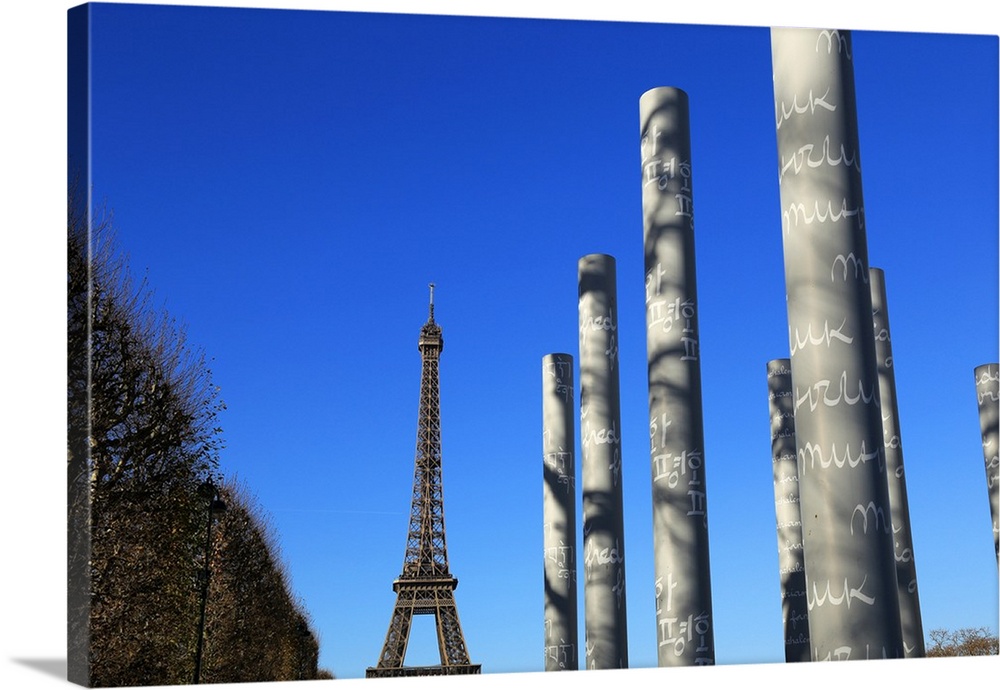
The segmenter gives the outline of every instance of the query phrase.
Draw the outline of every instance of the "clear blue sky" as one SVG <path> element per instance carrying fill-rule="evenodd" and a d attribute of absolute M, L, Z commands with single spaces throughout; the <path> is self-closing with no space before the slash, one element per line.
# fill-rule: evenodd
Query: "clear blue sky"
<path fill-rule="evenodd" d="M 321 639 L 321 665 L 341 678 L 361 677 L 377 660 L 395 597 L 390 586 L 402 567 L 412 478 L 420 365 L 416 343 L 432 281 L 445 344 L 441 362 L 445 514 L 458 609 L 472 659 L 488 673 L 542 670 L 541 357 L 549 352 L 577 352 L 576 260 L 593 251 L 617 257 L 629 655 L 632 668 L 656 665 L 639 168 L 638 97 L 652 86 L 680 86 L 690 97 L 709 527 L 716 653 L 720 665 L 783 660 L 765 362 L 788 355 L 769 38 L 767 28 L 97 4 L 93 32 L 93 193 L 110 208 L 135 275 L 147 277 L 158 302 L 187 326 L 188 339 L 206 352 L 225 403 L 222 473 L 244 483 L 271 517 L 292 582 Z M 998 38 L 856 31 L 854 38 L 859 127 L 870 262 L 885 271 L 911 521 L 924 629 L 998 625 L 997 577 L 977 420 L 973 367 L 998 360 Z M 428 625 L 413 632 L 408 663 L 436 663 Z"/>

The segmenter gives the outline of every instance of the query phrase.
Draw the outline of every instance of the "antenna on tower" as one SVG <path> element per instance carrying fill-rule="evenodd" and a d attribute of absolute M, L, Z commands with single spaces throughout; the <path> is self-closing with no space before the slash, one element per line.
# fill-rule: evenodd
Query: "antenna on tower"
<path fill-rule="evenodd" d="M 435 283 L 429 283 L 430 292 L 429 315 L 429 322 L 434 322 L 434 304 L 433 300 Z"/>

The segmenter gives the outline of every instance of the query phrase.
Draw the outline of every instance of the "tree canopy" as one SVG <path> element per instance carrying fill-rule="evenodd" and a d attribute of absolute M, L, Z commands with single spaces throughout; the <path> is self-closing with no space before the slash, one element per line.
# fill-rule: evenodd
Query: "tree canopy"
<path fill-rule="evenodd" d="M 198 655 L 203 682 L 229 682 L 330 677 L 317 669 L 318 643 L 302 605 L 291 593 L 287 576 L 277 554 L 277 541 L 246 490 L 220 477 L 219 460 L 224 444 L 219 418 L 225 407 L 202 352 L 188 344 L 183 327 L 152 303 L 152 291 L 144 281 L 136 283 L 116 242 L 111 215 L 82 212 L 80 200 L 71 193 L 68 206 L 67 302 L 68 392 L 68 488 L 69 680 L 93 687 L 191 683 Z M 218 487 L 228 510 L 216 516 L 202 488 L 207 484 Z M 205 612 L 203 645 L 198 643 L 202 607 Z"/>
<path fill-rule="evenodd" d="M 935 629 L 930 632 L 930 644 L 925 654 L 929 657 L 997 655 L 1000 651 L 998 647 L 998 637 L 988 628 L 984 626 L 976 628 L 969 627 L 955 630 Z"/>

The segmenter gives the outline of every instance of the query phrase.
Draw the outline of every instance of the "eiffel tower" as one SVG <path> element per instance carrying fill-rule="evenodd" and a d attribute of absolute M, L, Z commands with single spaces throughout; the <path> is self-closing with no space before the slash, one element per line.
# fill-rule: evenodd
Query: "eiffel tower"
<path fill-rule="evenodd" d="M 381 654 L 377 665 L 366 669 L 366 678 L 380 677 L 479 674 L 481 665 L 471 663 L 460 624 L 454 594 L 458 581 L 449 571 L 445 540 L 441 459 L 441 438 L 439 392 L 439 358 L 443 348 L 442 328 L 434 322 L 433 282 L 430 286 L 429 319 L 421 328 L 418 344 L 422 360 L 419 413 L 412 502 L 402 574 L 392 583 L 397 598 Z M 428 666 L 403 666 L 413 616 L 433 613 L 435 618 L 440 664 Z"/>

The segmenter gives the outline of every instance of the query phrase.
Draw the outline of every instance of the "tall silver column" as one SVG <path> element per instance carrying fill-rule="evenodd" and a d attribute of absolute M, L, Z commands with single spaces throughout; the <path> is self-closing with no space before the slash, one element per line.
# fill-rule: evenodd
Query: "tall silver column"
<path fill-rule="evenodd" d="M 900 658 L 903 652 L 879 402 L 855 103 L 851 37 L 847 31 L 773 28 L 771 34 L 785 275 L 803 534 L 812 660 Z"/>
<path fill-rule="evenodd" d="M 543 464 L 544 584 L 544 637 L 545 671 L 578 670 L 578 621 L 577 612 L 575 488 L 574 362 L 571 354 L 547 354 L 542 358 Z"/>
<path fill-rule="evenodd" d="M 1000 364 L 993 363 L 981 365 L 975 368 L 975 375 L 980 423 L 993 534 L 998 563 L 1000 563 L 1000 529 L 998 529 L 998 520 L 1000 497 L 1000 457 L 998 457 L 998 435 L 1000 435 L 1000 379 Z"/>
<path fill-rule="evenodd" d="M 584 589 L 585 611 L 586 667 L 590 669 L 628 668 L 626 617 L 624 543 L 621 473 L 622 465 L 618 357 L 616 285 L 616 265 L 613 256 L 592 254 L 581 258 L 578 263 L 579 315 L 580 409 L 581 422 Z"/>
<path fill-rule="evenodd" d="M 897 404 L 888 309 L 886 296 L 884 273 L 881 269 L 873 267 L 869 271 L 871 293 L 882 424 L 895 559 L 902 636 L 905 656 L 909 658 L 925 657 L 925 648 L 912 539 Z"/>
<path fill-rule="evenodd" d="M 809 636 L 805 572 L 795 436 L 794 403 L 790 359 L 776 359 L 767 362 L 767 374 L 775 505 L 785 651 L 785 662 L 804 662 L 811 660 Z"/>
<path fill-rule="evenodd" d="M 673 87 L 650 89 L 639 98 L 647 344 L 650 446 L 653 510 L 654 568 L 659 666 L 708 665 L 715 661 L 711 595 L 699 346 L 693 226 L 692 177 L 687 93 Z"/>

